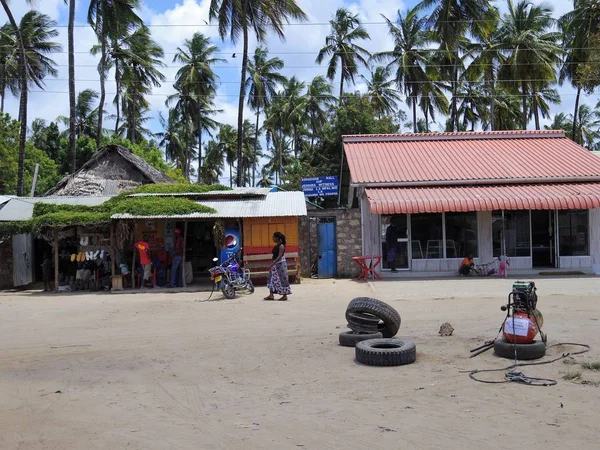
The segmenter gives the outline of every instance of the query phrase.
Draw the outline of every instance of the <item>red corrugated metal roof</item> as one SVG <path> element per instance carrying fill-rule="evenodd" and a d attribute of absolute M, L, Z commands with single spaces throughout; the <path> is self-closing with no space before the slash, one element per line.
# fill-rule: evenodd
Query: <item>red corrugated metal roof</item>
<path fill-rule="evenodd" d="M 445 187 L 366 189 L 366 193 L 372 212 L 376 214 L 437 213 L 442 212 L 456 212 L 506 210 L 545 210 L 588 209 L 600 207 L 600 183 L 589 183 L 585 184 L 546 184 L 456 187 Z"/>
<path fill-rule="evenodd" d="M 503 131 L 499 132 L 477 132 L 455 133 L 344 136 L 344 147 L 351 174 L 351 181 L 355 184 L 383 183 L 387 184 L 424 183 L 435 181 L 464 183 L 479 181 L 501 180 L 564 181 L 568 178 L 586 179 L 600 177 L 600 159 L 566 137 L 562 131 Z"/>

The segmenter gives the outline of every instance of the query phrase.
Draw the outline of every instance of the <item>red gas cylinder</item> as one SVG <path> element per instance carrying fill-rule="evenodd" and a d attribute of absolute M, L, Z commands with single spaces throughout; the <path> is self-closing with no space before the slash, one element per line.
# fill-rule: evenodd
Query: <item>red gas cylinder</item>
<path fill-rule="evenodd" d="M 503 333 L 505 340 L 512 343 L 525 344 L 531 343 L 535 338 L 542 326 L 543 322 L 543 318 L 540 312 L 536 308 L 530 316 L 525 312 L 516 312 L 507 318 L 503 327 Z"/>

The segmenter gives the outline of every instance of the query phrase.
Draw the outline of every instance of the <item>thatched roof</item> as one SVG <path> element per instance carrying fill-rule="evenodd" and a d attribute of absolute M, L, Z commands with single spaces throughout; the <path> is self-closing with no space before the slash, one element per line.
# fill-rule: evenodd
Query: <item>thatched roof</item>
<path fill-rule="evenodd" d="M 110 145 L 102 148 L 76 172 L 64 178 L 53 188 L 46 192 L 43 196 L 109 196 L 133 189 L 143 184 L 156 183 L 171 183 L 175 182 L 170 177 L 154 168 L 143 159 L 124 147 L 116 145 Z"/>

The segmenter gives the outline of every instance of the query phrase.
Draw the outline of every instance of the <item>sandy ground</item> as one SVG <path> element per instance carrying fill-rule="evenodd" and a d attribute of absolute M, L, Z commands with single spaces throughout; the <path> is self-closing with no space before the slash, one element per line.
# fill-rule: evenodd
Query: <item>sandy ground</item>
<path fill-rule="evenodd" d="M 459 370 L 474 368 L 499 368 L 508 364 L 490 353 L 469 360 L 469 348 L 495 335 L 504 314 L 499 311 L 512 282 L 494 279 L 383 281 L 371 286 L 350 281 L 307 281 L 296 287 L 290 302 L 263 302 L 264 290 L 232 300 L 197 302 L 207 297 L 207 293 L 48 296 L 28 293 L 0 295 L 0 449 L 311 449 L 315 450 L 342 449 L 598 449 L 600 388 L 562 380 L 564 373 L 578 367 L 559 363 L 523 369 L 527 375 L 558 379 L 557 387 L 534 387 L 512 384 L 478 384 Z M 337 346 L 338 333 L 345 328 L 344 311 L 350 298 L 367 294 L 389 302 L 401 313 L 403 321 L 399 336 L 416 341 L 418 354 L 416 364 L 392 368 L 365 367 L 354 362 L 354 350 Z M 540 302 L 550 342 L 584 342 L 593 346 L 590 353 L 577 357 L 577 361 L 600 361 L 600 303 L 597 297 L 600 278 L 543 279 L 538 282 Z M 436 335 L 441 323 L 449 321 L 456 330 L 452 338 Z M 586 380 L 600 381 L 600 374 L 578 368 Z M 487 378 L 501 380 L 502 372 Z"/>

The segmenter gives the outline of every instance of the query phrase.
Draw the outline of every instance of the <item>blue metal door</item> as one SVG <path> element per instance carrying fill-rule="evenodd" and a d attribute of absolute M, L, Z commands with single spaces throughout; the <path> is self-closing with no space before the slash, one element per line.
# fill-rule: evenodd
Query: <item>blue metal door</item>
<path fill-rule="evenodd" d="M 318 270 L 318 274 L 319 278 L 329 278 L 334 277 L 337 273 L 337 254 L 335 218 L 320 218 L 318 225 L 318 247 L 319 251 Z"/>

